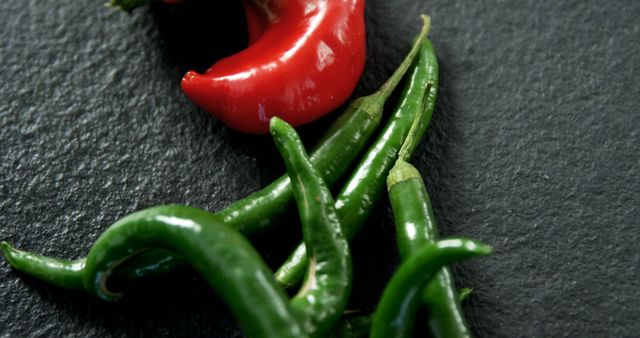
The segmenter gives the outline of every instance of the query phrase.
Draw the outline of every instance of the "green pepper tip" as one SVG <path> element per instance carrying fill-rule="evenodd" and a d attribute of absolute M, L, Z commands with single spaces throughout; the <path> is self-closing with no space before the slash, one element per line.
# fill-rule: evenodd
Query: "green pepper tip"
<path fill-rule="evenodd" d="M 464 247 L 470 252 L 474 253 L 476 255 L 483 256 L 491 254 L 493 251 L 493 247 L 476 240 L 466 240 L 464 243 Z M 452 239 L 452 241 L 456 241 L 456 239 Z M 443 240 L 445 241 L 441 241 L 441 242 L 445 242 L 448 240 Z"/>
<path fill-rule="evenodd" d="M 277 116 L 273 116 L 272 118 L 271 116 L 269 123 L 270 123 L 270 127 L 273 127 L 279 123 L 281 123 L 283 120 Z"/>
<path fill-rule="evenodd" d="M 493 251 L 493 247 L 476 240 L 474 240 L 463 238 L 452 238 L 448 239 L 441 240 L 436 244 L 440 248 L 455 247 L 462 248 L 466 251 L 472 256 L 483 256 L 491 254 Z"/>
<path fill-rule="evenodd" d="M 492 246 L 480 243 L 476 243 L 476 247 L 474 251 L 478 253 L 480 255 L 488 255 L 492 254 L 494 250 Z"/>
<path fill-rule="evenodd" d="M 284 125 L 285 121 L 276 116 L 275 116 L 270 119 L 269 124 L 270 133 L 275 137 L 282 132 L 282 128 L 284 128 Z"/>
<path fill-rule="evenodd" d="M 288 133 L 295 132 L 295 129 L 288 122 L 281 118 L 275 116 L 271 118 L 269 123 L 270 131 L 273 137 L 281 137 L 288 134 Z"/>
<path fill-rule="evenodd" d="M 0 248 L 4 253 L 5 255 L 10 251 L 13 249 L 9 243 L 5 241 L 1 241 L 3 242 L 0 242 Z"/>
<path fill-rule="evenodd" d="M 14 266 L 14 258 L 15 256 L 19 251 L 11 246 L 8 242 L 4 241 L 3 240 L 0 244 L 0 249 L 2 253 L 7 261 L 11 266 Z"/>

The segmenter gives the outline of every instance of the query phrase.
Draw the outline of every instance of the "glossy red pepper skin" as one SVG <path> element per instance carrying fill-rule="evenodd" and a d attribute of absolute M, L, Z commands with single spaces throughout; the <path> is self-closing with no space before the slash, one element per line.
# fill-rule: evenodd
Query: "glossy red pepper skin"
<path fill-rule="evenodd" d="M 268 132 L 268 121 L 273 116 L 277 116 L 296 126 L 310 122 L 335 109 L 349 98 L 363 71 L 366 51 L 364 20 L 364 0 L 254 0 L 252 4 L 244 4 L 248 14 L 258 8 L 266 19 L 264 31 L 253 35 L 256 40 L 246 49 L 216 63 L 203 74 L 189 71 L 182 80 L 182 88 L 189 98 L 232 128 L 240 131 L 259 134 Z M 248 17 L 250 29 L 253 23 L 260 32 L 260 23 Z M 247 11 L 246 5 L 257 6 Z"/>

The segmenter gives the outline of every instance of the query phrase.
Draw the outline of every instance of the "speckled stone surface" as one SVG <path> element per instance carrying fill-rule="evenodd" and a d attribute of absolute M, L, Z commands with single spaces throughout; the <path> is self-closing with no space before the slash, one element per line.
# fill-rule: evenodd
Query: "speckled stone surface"
<path fill-rule="evenodd" d="M 443 236 L 468 236 L 494 245 L 495 254 L 453 268 L 458 285 L 475 289 L 464 308 L 473 331 L 480 337 L 635 337 L 640 331 L 640 160 L 640 20 L 640 2 L 580 0 L 555 1 L 392 1 L 372 0 L 366 3 L 369 47 L 366 71 L 354 95 L 366 94 L 382 83 L 402 58 L 419 27 L 418 12 L 430 13 L 433 19 L 432 38 L 441 63 L 441 93 L 432 126 L 414 161 L 427 179 Z M 239 3 L 217 5 L 202 1 L 176 9 L 158 6 L 136 10 L 130 15 L 105 8 L 100 1 L 60 1 L 8 0 L 0 2 L 0 149 L 0 238 L 28 251 L 66 258 L 82 258 L 102 231 L 128 213 L 158 204 L 181 203 L 215 211 L 263 186 L 284 171 L 270 138 L 236 134 L 193 105 L 180 91 L 179 79 L 187 68 L 203 69 L 216 59 L 240 49 L 246 41 Z M 118 337 L 199 336 L 234 337 L 241 334 L 233 317 L 196 274 L 186 269 L 135 287 L 126 301 L 112 304 L 50 286 L 19 274 L 0 258 L 0 336 L 114 336 Z M 370 311 L 396 263 L 392 219 L 385 199 L 353 245 L 356 278 L 351 309 Z M 269 263 L 276 266 L 299 238 L 293 215 L 277 230 L 256 240 Z M 335 114 L 302 130 L 304 141 L 311 145 Z"/>

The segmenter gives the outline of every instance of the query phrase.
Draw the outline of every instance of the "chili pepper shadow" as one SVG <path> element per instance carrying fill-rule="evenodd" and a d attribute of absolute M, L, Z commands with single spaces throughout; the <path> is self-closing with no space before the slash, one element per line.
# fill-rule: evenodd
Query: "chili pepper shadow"
<path fill-rule="evenodd" d="M 59 288 L 17 272 L 11 272 L 25 278 L 18 278 L 35 297 L 54 307 L 56 311 L 46 314 L 51 321 L 67 324 L 78 322 L 94 323 L 95 327 L 75 328 L 81 331 L 71 333 L 80 336 L 99 336 L 107 332 L 109 336 L 167 337 L 168 333 L 182 332 L 179 336 L 188 336 L 196 332 L 203 337 L 221 336 L 226 337 L 240 337 L 241 329 L 227 306 L 195 271 L 184 267 L 162 277 L 150 278 L 127 284 L 125 297 L 120 302 L 106 302 L 90 296 L 84 292 L 67 290 Z M 45 336 L 62 329 L 44 325 L 36 331 L 31 327 L 17 328 L 10 333 L 16 336 Z M 38 314 L 32 312 L 30 302 L 17 299 L 6 299 L 24 306 L 24 313 Z"/>
<path fill-rule="evenodd" d="M 241 1 L 187 0 L 179 4 L 171 5 L 159 1 L 153 2 L 150 12 L 158 32 L 159 38 L 159 43 L 168 64 L 174 68 L 178 83 L 186 71 L 193 70 L 202 73 L 220 59 L 234 54 L 248 47 L 248 35 L 246 18 Z M 276 166 L 277 170 L 272 170 L 264 174 L 264 181 L 268 183 L 280 174 L 284 173 L 284 168 L 279 159 L 279 155 L 268 135 L 255 136 L 242 133 L 237 133 L 229 129 L 224 134 L 230 141 L 232 147 L 241 153 L 245 153 L 252 157 L 257 158 L 258 165 L 271 167 Z M 203 112 L 201 116 L 206 116 L 207 124 L 218 120 Z"/>
<path fill-rule="evenodd" d="M 154 2 L 151 7 L 151 13 L 158 30 L 162 46 L 169 62 L 180 71 L 180 76 L 189 70 L 203 72 L 218 60 L 244 49 L 248 44 L 246 21 L 241 1 L 188 0 L 175 5 L 169 5 L 162 2 Z"/>

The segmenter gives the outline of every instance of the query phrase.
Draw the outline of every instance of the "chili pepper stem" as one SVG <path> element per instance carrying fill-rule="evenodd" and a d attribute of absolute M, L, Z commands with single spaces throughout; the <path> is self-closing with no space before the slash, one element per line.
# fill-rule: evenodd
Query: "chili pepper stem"
<path fill-rule="evenodd" d="M 398 67 L 385 83 L 374 93 L 357 99 L 352 102 L 353 105 L 371 114 L 375 118 L 380 119 L 382 110 L 385 102 L 402 79 L 418 53 L 422 42 L 427 36 L 430 30 L 431 24 L 431 20 L 429 16 L 425 15 L 421 15 L 421 19 L 423 20 L 423 25 L 419 34 L 416 38 L 414 44 L 409 52 Z"/>
<path fill-rule="evenodd" d="M 423 20 L 423 25 L 420 32 L 416 38 L 409 53 L 395 72 L 381 87 L 378 91 L 379 95 L 386 100 L 397 86 L 403 75 L 395 76 L 397 73 L 404 74 L 409 67 L 410 67 L 413 60 L 419 51 L 423 40 L 427 38 L 431 25 L 431 18 L 427 15 L 421 15 L 421 19 Z"/>
<path fill-rule="evenodd" d="M 431 21 L 430 17 L 426 15 L 422 15 L 423 25 L 420 32 L 410 50 L 401 63 L 389 78 L 375 93 L 355 99 L 351 104 L 371 114 L 374 119 L 380 120 L 381 116 L 380 112 L 383 110 L 385 102 L 397 86 L 412 63 L 420 49 L 420 46 L 422 42 L 428 35 L 431 25 Z"/>
<path fill-rule="evenodd" d="M 395 164 L 393 168 L 391 169 L 387 178 L 387 189 L 389 190 L 397 184 L 413 178 L 421 178 L 419 171 L 412 165 L 408 163 L 403 159 L 399 159 Z"/>

